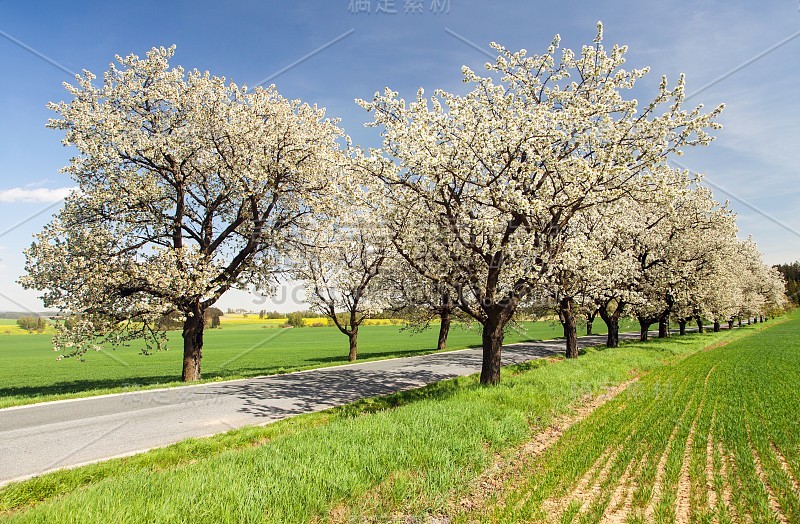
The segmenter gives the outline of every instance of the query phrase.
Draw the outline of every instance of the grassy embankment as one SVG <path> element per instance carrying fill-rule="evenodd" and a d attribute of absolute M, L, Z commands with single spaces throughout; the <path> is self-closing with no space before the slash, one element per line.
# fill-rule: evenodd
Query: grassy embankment
<path fill-rule="evenodd" d="M 771 447 L 774 442 L 797 479 L 798 463 L 796 419 L 786 414 L 798 408 L 796 395 L 791 401 L 800 366 L 800 346 L 794 336 L 800 321 L 796 314 L 790 322 L 776 327 L 775 322 L 728 332 L 680 337 L 643 344 L 632 343 L 613 350 L 591 350 L 575 361 L 539 362 L 503 369 L 503 383 L 496 387 L 479 387 L 474 376 L 259 427 L 242 429 L 207 439 L 196 439 L 137 456 L 51 474 L 0 489 L 0 508 L 11 521 L 218 522 L 297 522 L 334 517 L 345 519 L 378 516 L 449 514 L 467 520 L 475 516 L 498 521 L 526 520 L 540 513 L 546 501 L 572 492 L 574 482 L 590 470 L 604 469 L 596 458 L 613 448 L 611 473 L 600 477 L 613 480 L 627 479 L 625 460 L 633 461 L 645 476 L 635 500 L 646 508 L 658 476 L 652 473 L 652 462 L 660 464 L 659 445 L 670 443 L 666 471 L 655 496 L 654 515 L 668 514 L 671 490 L 686 453 L 679 446 L 688 430 L 697 435 L 690 449 L 690 472 L 702 463 L 703 414 L 714 407 L 715 464 L 721 472 L 714 480 L 718 486 L 734 485 L 730 509 L 741 514 L 753 507 L 763 516 L 769 497 L 757 489 L 750 449 L 759 450 L 762 468 L 775 488 L 788 482 Z M 523 476 L 532 482 L 506 486 L 497 499 L 461 515 L 453 502 L 469 496 L 476 479 L 490 463 L 507 457 L 590 394 L 645 373 L 638 384 L 603 406 L 532 463 Z M 692 501 L 702 501 L 702 491 L 696 472 L 691 483 Z M 677 413 L 687 413 L 696 424 L 681 423 Z M 704 352 L 700 349 L 736 340 L 731 345 Z M 587 509 L 597 515 L 599 505 L 592 502 Z M 567 502 L 566 509 L 576 514 L 576 503 Z M 791 490 L 780 500 L 789 507 Z M 709 366 L 716 367 L 706 384 Z M 613 485 L 597 493 L 615 492 Z"/>

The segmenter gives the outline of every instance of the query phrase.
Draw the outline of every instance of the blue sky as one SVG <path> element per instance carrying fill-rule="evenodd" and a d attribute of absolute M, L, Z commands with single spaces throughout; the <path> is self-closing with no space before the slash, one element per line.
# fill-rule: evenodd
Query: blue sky
<path fill-rule="evenodd" d="M 672 80 L 683 71 L 687 76 L 687 91 L 692 103 L 727 104 L 717 141 L 710 147 L 688 152 L 680 161 L 686 168 L 705 173 L 719 200 L 729 199 L 739 216 L 740 236 L 753 235 L 769 264 L 800 259 L 800 174 L 798 163 L 800 108 L 800 5 L 797 0 L 745 1 L 493 2 L 457 0 L 338 0 L 207 2 L 59 2 L 27 4 L 0 1 L 0 66 L 3 72 L 0 99 L 0 310 L 42 309 L 35 292 L 22 290 L 15 282 L 24 269 L 22 251 L 58 207 L 59 190 L 72 184 L 59 170 L 75 152 L 61 146 L 59 133 L 44 128 L 50 115 L 45 104 L 66 99 L 61 82 L 72 80 L 67 71 L 86 69 L 101 75 L 115 54 L 143 54 L 153 46 L 178 45 L 173 63 L 204 70 L 251 86 L 269 77 L 283 95 L 319 104 L 338 117 L 355 142 L 365 146 L 378 145 L 376 131 L 362 127 L 369 115 L 352 102 L 389 86 L 411 99 L 418 87 L 462 90 L 460 65 L 479 69 L 488 57 L 475 47 L 487 50 L 492 40 L 512 49 L 544 50 L 554 34 L 560 33 L 563 45 L 575 49 L 593 40 L 597 20 L 604 21 L 606 44 L 629 44 L 628 66 L 651 66 L 652 72 L 635 94 L 645 100 L 665 73 Z M 298 291 L 289 285 L 271 302 L 239 292 L 222 298 L 221 306 L 290 310 L 296 306 Z"/>

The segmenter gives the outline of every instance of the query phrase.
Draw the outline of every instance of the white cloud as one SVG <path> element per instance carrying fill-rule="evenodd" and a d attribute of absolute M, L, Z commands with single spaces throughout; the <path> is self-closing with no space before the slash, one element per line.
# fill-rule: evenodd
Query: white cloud
<path fill-rule="evenodd" d="M 15 188 L 0 190 L 0 202 L 9 203 L 27 202 L 42 203 L 54 203 L 64 199 L 74 189 L 69 187 L 52 189 L 46 188 Z"/>

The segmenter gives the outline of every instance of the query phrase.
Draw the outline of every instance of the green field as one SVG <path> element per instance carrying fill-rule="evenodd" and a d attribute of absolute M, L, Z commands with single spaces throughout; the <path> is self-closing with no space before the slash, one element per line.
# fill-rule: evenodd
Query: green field
<path fill-rule="evenodd" d="M 525 522 L 540 517 L 547 501 L 564 499 L 572 517 L 580 505 L 569 501 L 576 484 L 587 471 L 605 471 L 596 478 L 610 485 L 581 495 L 587 507 L 579 522 L 599 522 L 600 502 L 620 479 L 627 479 L 627 464 L 646 456 L 634 498 L 655 521 L 669 522 L 670 495 L 688 470 L 691 515 L 753 513 L 756 522 L 771 522 L 768 511 L 772 491 L 785 515 L 797 520 L 792 482 L 800 472 L 797 384 L 800 367 L 799 314 L 788 322 L 763 324 L 737 330 L 623 345 L 618 349 L 589 350 L 577 360 L 540 361 L 504 369 L 500 386 L 480 387 L 475 376 L 448 381 L 420 389 L 258 427 L 245 428 L 207 439 L 195 439 L 137 456 L 54 473 L 0 489 L 0 513 L 13 522 L 324 522 L 409 522 L 408 517 L 448 516 L 455 521 Z M 512 478 L 481 506 L 461 504 L 480 484 L 477 480 L 487 466 L 510 458 L 554 421 L 609 385 L 622 383 L 635 375 L 643 378 L 570 430 L 546 452 L 524 463 L 520 478 Z M 721 495 L 706 513 L 702 513 L 704 480 L 699 478 L 708 413 L 714 413 L 714 482 L 721 494 L 729 485 L 730 501 Z M 669 449 L 661 477 L 652 473 L 652 463 L 661 464 L 662 449 Z M 754 466 L 752 449 L 758 450 L 765 485 Z M 689 433 L 694 434 L 693 446 L 683 446 Z M 608 469 L 598 458 L 610 456 Z"/>
<path fill-rule="evenodd" d="M 89 353 L 82 359 L 74 358 L 55 360 L 59 354 L 52 352 L 51 335 L 0 336 L 0 408 L 27 403 L 169 385 L 179 385 L 182 357 L 180 331 L 169 332 L 170 350 L 143 356 L 137 346 Z M 270 320 L 258 322 L 256 317 L 239 322 L 233 319 L 220 330 L 206 330 L 203 363 L 204 380 L 232 379 L 347 363 L 348 339 L 334 327 L 310 327 L 298 329 L 280 329 Z M 359 360 L 387 358 L 427 353 L 436 347 L 437 326 L 416 335 L 397 326 L 361 326 L 359 334 Z M 561 334 L 561 326 L 548 322 L 523 322 L 507 332 L 506 343 L 554 338 Z M 453 326 L 448 341 L 449 350 L 480 345 L 480 331 Z"/>
<path fill-rule="evenodd" d="M 674 366 L 664 368 L 649 375 L 565 433 L 557 444 L 531 462 L 483 509 L 462 514 L 457 521 L 517 522 L 550 518 L 560 522 L 599 522 L 605 517 L 617 522 L 800 522 L 800 395 L 797 390 L 800 385 L 800 315 L 795 314 L 792 320 L 755 335 L 714 350 L 699 353 Z"/>

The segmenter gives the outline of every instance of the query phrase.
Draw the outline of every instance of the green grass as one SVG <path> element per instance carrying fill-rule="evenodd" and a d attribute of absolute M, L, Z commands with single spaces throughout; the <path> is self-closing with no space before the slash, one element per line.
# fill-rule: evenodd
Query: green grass
<path fill-rule="evenodd" d="M 0 509 L 11 522 L 183 522 L 190 518 L 194 522 L 302 522 L 326 516 L 337 505 L 357 521 L 365 512 L 384 517 L 397 511 L 409 513 L 437 513 L 490 463 L 495 454 L 521 444 L 588 393 L 695 353 L 713 342 L 743 337 L 758 327 L 730 332 L 690 336 L 642 344 L 625 344 L 614 350 L 589 350 L 577 361 L 539 362 L 503 369 L 503 382 L 497 387 L 480 387 L 475 376 L 446 381 L 424 388 L 255 428 L 247 428 L 207 439 L 195 439 L 138 456 L 54 473 L 0 489 Z"/>
<path fill-rule="evenodd" d="M 527 522 L 559 517 L 561 522 L 599 522 L 603 515 L 617 511 L 629 522 L 763 522 L 780 522 L 778 512 L 789 522 L 800 522 L 800 494 L 796 480 L 800 478 L 800 397 L 797 390 L 800 383 L 800 315 L 794 313 L 788 321 L 714 350 L 696 353 L 675 365 L 657 369 L 565 433 L 559 442 L 526 466 L 515 481 L 508 482 L 497 503 L 459 516 L 455 522 Z M 594 489 L 576 491 L 582 478 Z"/>
<path fill-rule="evenodd" d="M 49 335 L 12 336 L 0 338 L 0 408 L 37 402 L 167 386 L 179 386 L 182 358 L 180 331 L 169 332 L 170 350 L 143 356 L 136 346 L 88 353 L 83 359 L 71 358 L 57 361 Z M 347 363 L 348 344 L 346 337 L 333 327 L 291 329 L 263 328 L 259 325 L 245 323 L 206 331 L 202 365 L 204 381 L 250 377 Z M 436 328 L 415 335 L 396 326 L 362 326 L 359 333 L 359 360 L 372 360 L 431 353 L 436 346 Z M 548 322 L 526 322 L 510 330 L 505 339 L 507 343 L 530 340 L 555 338 L 561 334 L 561 327 Z M 480 333 L 474 329 L 464 329 L 456 325 L 449 334 L 448 349 L 460 349 L 480 344 Z"/>

